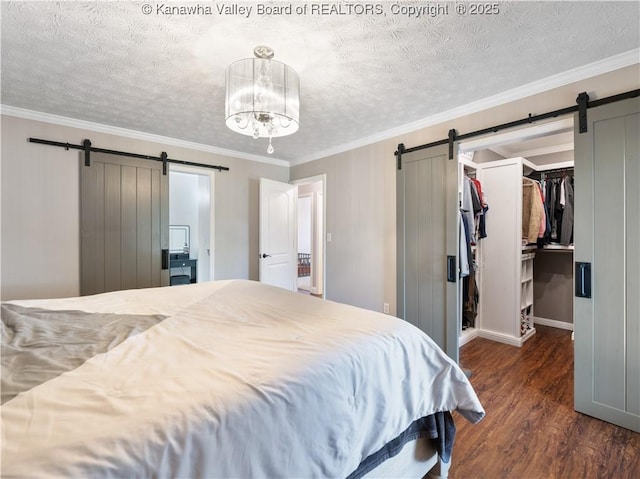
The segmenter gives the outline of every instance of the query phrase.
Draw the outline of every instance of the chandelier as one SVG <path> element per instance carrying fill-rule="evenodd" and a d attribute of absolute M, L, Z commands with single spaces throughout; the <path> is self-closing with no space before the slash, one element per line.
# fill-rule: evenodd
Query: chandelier
<path fill-rule="evenodd" d="M 255 57 L 236 61 L 226 68 L 226 87 L 225 122 L 230 129 L 239 133 L 257 138 L 269 138 L 267 153 L 273 154 L 272 138 L 294 134 L 299 129 L 299 77 L 293 69 L 285 64 L 272 60 L 275 51 L 265 46 L 259 46 L 254 49 Z"/>

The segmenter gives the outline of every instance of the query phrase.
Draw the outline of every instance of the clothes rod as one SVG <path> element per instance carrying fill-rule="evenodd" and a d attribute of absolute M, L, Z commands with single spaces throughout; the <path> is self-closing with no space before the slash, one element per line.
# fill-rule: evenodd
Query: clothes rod
<path fill-rule="evenodd" d="M 99 148 L 91 146 L 90 140 L 84 140 L 83 145 L 78 145 L 35 138 L 29 138 L 28 141 L 34 143 L 62 147 L 66 149 L 75 149 L 85 151 L 85 166 L 90 166 L 89 152 L 103 153 L 135 158 L 163 162 L 163 174 L 167 175 L 166 166 L 167 163 L 171 163 L 219 170 L 220 171 L 229 171 L 229 167 L 192 162 L 168 158 L 166 153 L 162 152 L 161 157 L 157 157 L 146 155 L 122 151 Z"/>
<path fill-rule="evenodd" d="M 565 167 L 563 168 L 558 168 L 546 170 L 532 171 L 530 174 L 526 175 L 528 178 L 535 179 L 539 180 L 543 178 L 556 178 L 566 176 L 574 176 L 574 167 Z"/>
<path fill-rule="evenodd" d="M 577 96 L 576 105 L 545 113 L 537 115 L 530 115 L 526 118 L 467 133 L 458 136 L 453 129 L 449 133 L 449 138 L 409 148 L 400 143 L 396 152 L 394 153 L 398 161 L 398 169 L 401 169 L 401 155 L 437 146 L 449 144 L 451 153 L 453 142 L 462 140 L 491 133 L 495 133 L 501 130 L 529 124 L 538 121 L 565 115 L 576 112 L 580 112 L 580 132 L 586 132 L 586 110 L 595 107 L 640 96 L 640 89 L 637 89 L 618 94 L 589 102 L 588 95 L 584 92 Z"/>

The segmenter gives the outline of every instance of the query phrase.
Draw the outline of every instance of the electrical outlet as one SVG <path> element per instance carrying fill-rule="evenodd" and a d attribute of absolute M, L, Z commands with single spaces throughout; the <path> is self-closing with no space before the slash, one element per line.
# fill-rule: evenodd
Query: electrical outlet
<path fill-rule="evenodd" d="M 389 314 L 389 305 L 388 303 L 384 303 L 383 306 L 383 311 L 385 314 Z"/>
<path fill-rule="evenodd" d="M 331 242 L 332 240 L 332 235 L 329 231 L 329 233 L 327 233 L 327 242 Z"/>

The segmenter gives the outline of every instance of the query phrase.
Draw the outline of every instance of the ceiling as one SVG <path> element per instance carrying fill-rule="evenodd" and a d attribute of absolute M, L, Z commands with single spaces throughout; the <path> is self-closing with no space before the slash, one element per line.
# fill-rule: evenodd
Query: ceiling
<path fill-rule="evenodd" d="M 330 11 L 304 15 L 286 12 L 259 15 L 259 5 L 283 6 L 322 5 L 318 2 L 269 2 L 203 1 L 199 2 L 147 2 L 6 2 L 1 3 L 1 103 L 6 106 L 30 110 L 211 146 L 243 155 L 266 157 L 267 140 L 254 140 L 230 131 L 224 124 L 224 68 L 235 60 L 252 57 L 255 45 L 267 45 L 275 49 L 275 59 L 292 66 L 300 75 L 301 91 L 300 129 L 295 135 L 274 139 L 274 158 L 294 163 L 315 158 L 414 124 L 421 120 L 515 88 L 640 47 L 639 2 L 609 2 L 498 2 L 498 13 L 491 15 L 458 15 L 453 2 L 327 2 Z M 408 16 L 405 8 L 428 5 L 449 10 L 435 15 Z M 167 14 L 168 7 L 195 7 L 195 15 Z M 359 15 L 353 5 L 373 5 L 381 11 Z M 236 7 L 252 7 L 242 14 Z M 530 150 L 544 147 L 530 144 Z"/>
<path fill-rule="evenodd" d="M 573 161 L 574 139 L 574 135 L 572 121 L 568 122 L 572 124 L 570 128 L 562 128 L 535 138 L 511 142 L 490 148 L 492 150 L 505 158 L 523 157 L 533 163 L 539 165 L 547 164 L 551 163 L 556 164 L 568 161 Z"/>

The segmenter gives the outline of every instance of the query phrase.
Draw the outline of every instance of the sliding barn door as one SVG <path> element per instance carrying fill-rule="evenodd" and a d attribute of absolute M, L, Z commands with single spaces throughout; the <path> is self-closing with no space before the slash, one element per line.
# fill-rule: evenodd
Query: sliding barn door
<path fill-rule="evenodd" d="M 128 289 L 169 285 L 169 271 L 162 268 L 162 250 L 168 249 L 169 218 L 168 213 L 168 175 L 162 175 L 162 163 L 146 160 L 139 160 L 120 156 L 91 153 L 91 167 L 81 166 L 81 295 Z"/>
<path fill-rule="evenodd" d="M 636 98 L 588 110 L 588 133 L 575 134 L 575 250 L 576 272 L 575 328 L 575 410 L 640 433 L 640 141 L 640 99 Z"/>
<path fill-rule="evenodd" d="M 448 144 L 404 155 L 397 176 L 397 265 L 398 271 L 397 286 L 398 316 L 414 324 L 425 332 L 454 360 L 458 362 L 459 314 L 457 295 L 458 218 L 457 183 L 457 161 L 448 159 Z M 453 260 L 453 282 L 447 281 L 447 256 Z"/>

